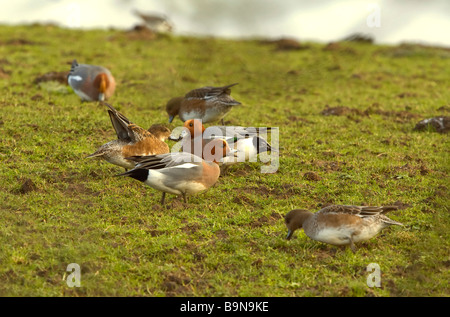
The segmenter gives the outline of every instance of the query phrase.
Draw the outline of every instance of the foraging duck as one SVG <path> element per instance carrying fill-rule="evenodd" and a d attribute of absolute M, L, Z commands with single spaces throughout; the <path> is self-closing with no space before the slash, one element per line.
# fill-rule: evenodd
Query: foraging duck
<path fill-rule="evenodd" d="M 202 139 L 203 144 L 207 143 L 210 140 L 217 138 L 224 138 L 236 151 L 236 155 L 225 157 L 222 161 L 223 165 L 228 165 L 245 161 L 256 162 L 258 154 L 265 152 L 272 151 L 272 147 L 265 139 L 260 136 L 260 133 L 265 133 L 271 130 L 271 128 L 263 128 L 232 126 L 212 126 L 205 129 L 201 121 L 196 119 L 186 120 L 183 127 L 186 128 L 181 133 L 180 138 L 189 138 L 193 141 L 197 139 Z M 176 137 L 169 137 L 169 139 L 176 140 Z"/>
<path fill-rule="evenodd" d="M 332 205 L 323 208 L 315 213 L 306 210 L 298 209 L 292 210 L 285 215 L 285 221 L 288 231 L 287 239 L 291 238 L 295 230 L 303 228 L 307 236 L 314 240 L 334 245 L 349 245 L 352 251 L 355 252 L 355 243 L 369 239 L 375 236 L 383 229 L 391 225 L 397 225 L 404 226 L 399 222 L 389 219 L 385 214 L 392 210 L 397 210 L 398 206 L 386 206 L 378 207 L 360 206 L 338 205 Z"/>
<path fill-rule="evenodd" d="M 153 124 L 147 131 L 154 135 L 157 138 L 163 142 L 165 142 L 170 136 L 172 132 L 171 131 L 169 128 L 162 124 Z"/>
<path fill-rule="evenodd" d="M 109 108 L 108 111 L 112 124 L 116 132 L 118 139 L 109 142 L 99 147 L 97 151 L 86 157 L 91 158 L 96 157 L 101 158 L 111 163 L 125 168 L 126 169 L 132 169 L 135 165 L 134 161 L 125 158 L 133 156 L 151 155 L 169 153 L 169 147 L 165 142 L 161 140 L 161 134 L 158 133 L 158 137 L 146 130 L 129 121 L 126 117 L 109 104 L 103 103 Z"/>

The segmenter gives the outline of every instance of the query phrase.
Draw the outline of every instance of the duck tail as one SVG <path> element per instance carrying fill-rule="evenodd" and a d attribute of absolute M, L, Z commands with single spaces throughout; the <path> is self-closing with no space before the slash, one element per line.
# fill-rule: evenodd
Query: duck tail
<path fill-rule="evenodd" d="M 147 169 L 135 168 L 133 169 L 132 169 L 123 173 L 115 175 L 116 177 L 121 176 L 127 176 L 133 178 L 142 182 L 144 182 L 147 180 L 149 173 L 149 172 Z"/>
<path fill-rule="evenodd" d="M 382 220 L 387 224 L 391 225 L 395 225 L 404 226 L 404 224 L 393 220 L 389 218 L 385 217 L 386 218 Z"/>

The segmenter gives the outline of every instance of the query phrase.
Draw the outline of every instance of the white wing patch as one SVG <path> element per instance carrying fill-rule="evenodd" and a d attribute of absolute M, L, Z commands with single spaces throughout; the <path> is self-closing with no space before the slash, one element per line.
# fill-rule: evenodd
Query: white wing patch
<path fill-rule="evenodd" d="M 70 76 L 69 79 L 70 80 L 82 81 L 84 79 L 80 76 L 76 75 L 74 76 Z"/>
<path fill-rule="evenodd" d="M 179 165 L 171 167 L 172 168 L 193 168 L 199 166 L 191 163 L 187 163 L 185 164 Z"/>

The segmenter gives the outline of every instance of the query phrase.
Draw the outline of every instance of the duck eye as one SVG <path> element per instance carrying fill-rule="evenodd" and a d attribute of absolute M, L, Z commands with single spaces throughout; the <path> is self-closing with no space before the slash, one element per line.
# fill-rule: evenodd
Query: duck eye
<path fill-rule="evenodd" d="M 191 127 L 193 127 L 193 123 L 192 122 L 188 125 Z"/>

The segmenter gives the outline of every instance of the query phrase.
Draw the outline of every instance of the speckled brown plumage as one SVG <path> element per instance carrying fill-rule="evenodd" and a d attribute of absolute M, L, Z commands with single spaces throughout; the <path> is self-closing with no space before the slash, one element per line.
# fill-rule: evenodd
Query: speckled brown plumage
<path fill-rule="evenodd" d="M 147 155 L 151 155 L 169 153 L 169 146 L 164 142 L 150 132 L 129 121 L 126 117 L 109 104 L 103 103 L 109 108 L 108 111 L 113 126 L 117 135 L 117 139 L 102 145 L 97 151 L 87 157 L 97 157 L 102 158 L 111 163 L 129 169 L 133 168 L 135 164 L 134 162 L 126 159 L 126 157 Z"/>

